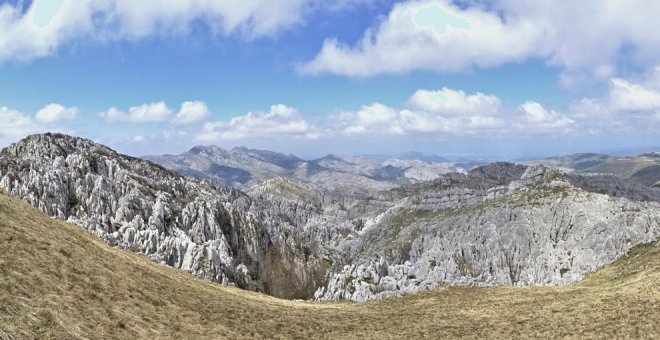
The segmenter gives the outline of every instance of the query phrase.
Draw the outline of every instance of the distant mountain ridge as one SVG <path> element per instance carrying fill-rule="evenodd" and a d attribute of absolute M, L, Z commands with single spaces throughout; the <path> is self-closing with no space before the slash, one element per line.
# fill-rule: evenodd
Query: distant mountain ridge
<path fill-rule="evenodd" d="M 304 160 L 294 155 L 264 150 L 257 150 L 244 147 L 236 147 L 228 150 L 215 146 L 197 146 L 179 155 L 144 156 L 144 158 L 187 176 L 220 180 L 224 183 L 238 188 L 247 189 L 252 186 L 277 177 L 286 177 L 319 185 L 325 189 L 331 189 L 342 185 L 336 181 L 344 182 L 348 181 L 353 182 L 358 191 L 371 193 L 391 188 L 401 184 L 415 183 L 434 179 L 449 172 L 464 171 L 463 164 L 454 164 L 439 156 L 413 152 L 388 157 L 384 156 L 354 156 L 342 157 L 332 154 L 314 160 Z"/>
<path fill-rule="evenodd" d="M 376 162 L 384 162 L 391 159 L 410 160 L 417 160 L 422 161 L 428 163 L 448 163 L 452 161 L 444 157 L 438 155 L 426 153 L 415 151 L 410 151 L 408 152 L 400 153 L 388 155 L 386 154 L 379 155 L 375 154 L 370 154 L 362 155 L 360 156 L 372 160 Z"/>
<path fill-rule="evenodd" d="M 660 187 L 660 153 L 656 152 L 648 152 L 635 156 L 622 156 L 592 153 L 582 153 L 553 157 L 537 160 L 528 160 L 521 163 L 531 165 L 542 164 L 553 167 L 560 168 L 581 173 L 594 173 L 611 174 L 624 179 L 628 179 L 632 181 L 643 185 Z"/>

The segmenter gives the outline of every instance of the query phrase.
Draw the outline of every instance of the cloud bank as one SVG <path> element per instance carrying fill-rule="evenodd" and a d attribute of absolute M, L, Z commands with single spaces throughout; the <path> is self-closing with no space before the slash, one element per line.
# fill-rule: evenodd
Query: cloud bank
<path fill-rule="evenodd" d="M 19 6 L 8 3 L 0 4 L 0 62 L 10 60 L 28 60 L 47 56 L 56 52 L 60 45 L 79 39 L 93 39 L 103 41 L 116 41 L 123 40 L 134 41 L 156 36 L 182 35 L 190 33 L 193 25 L 200 23 L 208 27 L 214 36 L 225 36 L 236 35 L 248 40 L 276 35 L 280 32 L 303 22 L 305 13 L 316 7 L 324 7 L 319 0 L 256 0 L 246 1 L 224 0 L 199 0 L 177 1 L 142 0 L 138 2 L 126 0 L 35 0 L 25 13 Z"/>
<path fill-rule="evenodd" d="M 504 64 L 517 63 L 536 58 L 563 69 L 561 80 L 567 86 L 585 77 L 604 81 L 616 75 L 618 63 L 629 61 L 643 68 L 649 69 L 660 63 L 660 35 L 649 33 L 655 31 L 660 10 L 660 2 L 651 0 L 602 0 L 568 1 L 545 0 L 531 1 L 497 0 L 489 2 L 466 0 L 461 7 L 447 0 L 411 0 L 396 4 L 388 16 L 366 31 L 360 41 L 352 45 L 330 38 L 325 41 L 322 48 L 313 59 L 299 66 L 299 72 L 312 75 L 331 74 L 353 77 L 366 77 L 384 74 L 400 74 L 419 70 L 439 72 L 459 72 L 474 69 L 494 68 Z"/>

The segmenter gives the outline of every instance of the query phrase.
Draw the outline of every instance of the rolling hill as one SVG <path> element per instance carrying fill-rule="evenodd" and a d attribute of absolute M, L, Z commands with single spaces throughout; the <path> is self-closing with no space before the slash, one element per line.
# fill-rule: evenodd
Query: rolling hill
<path fill-rule="evenodd" d="M 634 156 L 623 156 L 589 153 L 583 153 L 554 157 L 538 160 L 525 161 L 523 164 L 532 165 L 544 164 L 544 165 L 567 169 L 581 173 L 592 173 L 611 174 L 647 186 L 660 186 L 660 154 L 654 152 L 650 152 Z"/>
<path fill-rule="evenodd" d="M 332 304 L 289 301 L 202 280 L 168 266 L 156 264 L 143 256 L 109 246 L 77 226 L 47 217 L 28 204 L 0 192 L 0 339 L 42 338 L 270 338 L 345 338 L 372 337 L 387 338 L 418 337 L 449 338 L 608 337 L 627 337 L 648 338 L 660 335 L 660 243 L 637 246 L 615 263 L 589 275 L 581 283 L 560 287 L 543 287 L 439 288 L 430 292 L 359 304 L 348 303 Z"/>

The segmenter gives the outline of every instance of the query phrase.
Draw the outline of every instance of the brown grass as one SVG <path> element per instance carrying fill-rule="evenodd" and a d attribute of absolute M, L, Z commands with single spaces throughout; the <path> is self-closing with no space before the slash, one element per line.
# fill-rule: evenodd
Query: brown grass
<path fill-rule="evenodd" d="M 45 338 L 270 338 L 445 338 L 612 337 L 660 337 L 660 245 L 649 245 L 635 248 L 630 255 L 595 273 L 579 284 L 561 288 L 446 288 L 427 293 L 361 304 L 315 304 L 283 300 L 207 282 L 126 251 L 111 248 L 78 227 L 47 218 L 25 203 L 0 193 L 0 339 Z"/>

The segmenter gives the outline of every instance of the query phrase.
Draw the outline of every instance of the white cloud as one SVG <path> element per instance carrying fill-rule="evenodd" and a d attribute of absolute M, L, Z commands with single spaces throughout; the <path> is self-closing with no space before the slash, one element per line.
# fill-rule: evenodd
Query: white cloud
<path fill-rule="evenodd" d="M 256 0 L 246 1 L 224 0 L 200 0 L 178 1 L 141 0 L 138 5 L 135 1 L 123 0 L 35 0 L 26 13 L 22 13 L 20 6 L 5 3 L 0 5 L 0 61 L 13 60 L 26 60 L 47 56 L 55 52 L 61 44 L 81 38 L 89 38 L 107 41 L 128 40 L 137 40 L 153 36 L 162 36 L 175 34 L 188 34 L 196 23 L 204 23 L 215 35 L 222 36 L 237 34 L 248 39 L 274 35 L 303 21 L 304 15 L 318 0 Z"/>
<path fill-rule="evenodd" d="M 53 103 L 47 105 L 36 113 L 36 120 L 42 123 L 53 123 L 65 120 L 71 120 L 75 118 L 79 112 L 78 108 L 73 107 L 67 108 L 59 104 Z"/>
<path fill-rule="evenodd" d="M 172 110 L 168 108 L 164 102 L 161 101 L 148 104 L 144 104 L 139 106 L 130 107 L 127 113 L 120 111 L 115 107 L 113 107 L 104 112 L 99 113 L 99 116 L 107 121 L 112 122 L 146 123 L 149 122 L 160 122 L 169 120 L 172 114 Z"/>
<path fill-rule="evenodd" d="M 621 111 L 647 111 L 660 110 L 660 90 L 650 88 L 641 84 L 635 84 L 622 79 L 615 78 L 611 80 L 611 86 L 608 95 L 611 106 L 615 109 Z"/>
<path fill-rule="evenodd" d="M 602 97 L 592 98 L 584 98 L 574 102 L 571 106 L 571 110 L 576 114 L 582 117 L 608 116 L 611 117 L 623 114 L 638 113 L 654 113 L 660 110 L 660 68 L 658 68 L 639 79 L 633 80 L 629 80 L 618 78 L 612 78 L 607 91 Z"/>
<path fill-rule="evenodd" d="M 356 112 L 351 112 L 345 111 L 340 113 L 338 117 L 343 133 L 351 135 L 358 134 L 371 133 L 378 131 L 390 134 L 402 134 L 403 131 L 399 125 L 399 113 L 394 109 L 379 103 L 372 103 L 374 104 L 364 106 Z"/>
<path fill-rule="evenodd" d="M 0 106 L 0 137 L 8 137 L 23 136 L 34 131 L 34 123 L 32 118 L 20 112 L 4 106 Z"/>
<path fill-rule="evenodd" d="M 475 94 L 466 96 L 465 92 L 458 90 L 453 90 L 446 87 L 436 91 L 424 90 L 424 89 L 416 91 L 410 98 L 408 102 L 410 107 L 421 110 L 446 114 L 450 115 L 475 114 L 491 114 L 495 113 L 499 110 L 500 102 L 499 98 L 493 95 L 488 95 L 478 92 Z"/>
<path fill-rule="evenodd" d="M 4 106 L 0 106 L 0 145 L 5 145 L 11 142 L 13 142 L 30 134 L 46 132 L 46 131 L 68 133 L 70 134 L 75 132 L 60 125 L 57 125 L 58 121 L 43 121 L 32 117 L 17 110 Z"/>
<path fill-rule="evenodd" d="M 272 136 L 283 136 L 300 139 L 316 139 L 320 137 L 320 131 L 314 126 L 302 119 L 299 112 L 295 109 L 281 104 L 271 106 L 269 112 L 249 112 L 242 116 L 238 116 L 233 118 L 227 122 L 218 121 L 205 124 L 202 131 L 198 137 L 199 140 L 209 142 L 227 140 L 235 140 L 249 138 L 262 138 Z"/>
<path fill-rule="evenodd" d="M 519 129 L 521 133 L 528 134 L 546 134 L 550 135 L 557 134 L 565 134 L 574 130 L 575 124 L 574 120 L 560 113 L 553 110 L 548 110 L 539 103 L 532 101 L 528 101 L 518 107 L 522 115 L 515 125 Z"/>
<path fill-rule="evenodd" d="M 577 119 L 589 124 L 591 129 L 610 130 L 625 130 L 650 128 L 658 123 L 657 118 L 660 111 L 660 68 L 656 68 L 640 79 L 628 79 L 614 78 L 610 80 L 609 88 L 604 95 L 600 97 L 579 99 L 570 105 L 570 112 Z"/>
<path fill-rule="evenodd" d="M 395 5 L 387 17 L 366 31 L 361 41 L 351 46 L 332 39 L 326 40 L 321 50 L 313 59 L 299 68 L 302 73 L 311 74 L 329 73 L 355 77 L 404 73 L 416 70 L 428 70 L 440 72 L 450 72 L 495 67 L 507 63 L 521 62 L 531 58 L 540 58 L 563 69 L 562 82 L 566 84 L 587 79 L 607 80 L 616 74 L 618 64 L 622 61 L 647 69 L 660 63 L 660 35 L 654 34 L 660 14 L 660 2 L 653 0 L 597 0 L 571 1 L 541 0 L 530 2 L 514 0 L 495 0 L 486 4 L 481 1 L 462 1 L 465 6 L 459 7 L 446 0 L 410 0 Z"/>
<path fill-rule="evenodd" d="M 534 43 L 542 32 L 531 21 L 523 18 L 511 20 L 504 22 L 496 15 L 477 9 L 462 10 L 444 1 L 428 0 L 424 1 L 409 1 L 395 5 L 389 15 L 379 25 L 368 30 L 360 42 L 355 47 L 347 46 L 333 39 L 326 40 L 321 50 L 313 60 L 298 69 L 305 74 L 331 73 L 349 76 L 370 76 L 378 74 L 398 74 L 420 69 L 438 71 L 458 71 L 473 67 L 491 67 L 515 60 L 521 60 L 535 52 Z"/>
<path fill-rule="evenodd" d="M 377 103 L 365 106 L 355 112 L 345 111 L 338 114 L 336 118 L 339 122 L 339 128 L 345 135 L 376 134 L 383 134 L 398 135 L 420 133 L 424 134 L 443 133 L 455 135 L 501 132 L 505 126 L 505 122 L 502 118 L 498 117 L 500 101 L 496 96 L 479 93 L 468 95 L 462 91 L 446 88 L 437 91 L 425 90 L 419 90 L 412 95 L 408 102 L 410 109 L 399 110 Z"/>
<path fill-rule="evenodd" d="M 185 101 L 181 106 L 180 110 L 173 119 L 172 123 L 176 125 L 182 125 L 196 123 L 201 121 L 207 118 L 211 115 L 211 112 L 203 101 Z"/>

